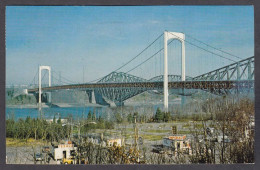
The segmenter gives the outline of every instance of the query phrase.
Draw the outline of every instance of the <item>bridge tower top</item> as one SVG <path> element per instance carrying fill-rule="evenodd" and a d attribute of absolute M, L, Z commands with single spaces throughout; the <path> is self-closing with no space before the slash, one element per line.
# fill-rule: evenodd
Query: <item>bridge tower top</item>
<path fill-rule="evenodd" d="M 176 32 L 171 32 L 165 31 L 164 34 L 165 37 L 166 35 L 165 39 L 166 37 L 167 41 L 171 39 L 177 39 L 181 42 L 184 42 L 185 40 L 185 34 L 184 33 Z"/>

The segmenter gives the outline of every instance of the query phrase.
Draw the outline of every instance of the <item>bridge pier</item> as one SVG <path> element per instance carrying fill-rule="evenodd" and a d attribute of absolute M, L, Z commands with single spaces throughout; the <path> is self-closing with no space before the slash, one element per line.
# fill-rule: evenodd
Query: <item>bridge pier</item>
<path fill-rule="evenodd" d="M 185 89 L 182 89 L 183 96 L 182 94 L 181 97 L 181 107 L 183 108 L 186 102 Z"/>
<path fill-rule="evenodd" d="M 96 104 L 98 104 L 107 106 L 111 105 L 103 98 L 104 97 L 95 90 L 87 90 L 86 92 L 89 98 L 89 103 Z"/>
<path fill-rule="evenodd" d="M 95 93 L 94 95 L 94 90 L 90 90 L 86 91 L 87 94 L 89 99 L 89 103 L 96 104 Z"/>
<path fill-rule="evenodd" d="M 39 94 L 40 93 L 35 93 L 34 95 L 38 104 L 45 103 L 51 103 L 52 99 L 51 101 L 51 92 L 45 92 L 47 93 L 42 93 L 40 97 Z M 41 99 L 41 101 L 38 100 Z"/>
<path fill-rule="evenodd" d="M 47 98 L 47 103 L 51 103 L 52 102 L 51 93 L 52 92 L 46 92 Z"/>

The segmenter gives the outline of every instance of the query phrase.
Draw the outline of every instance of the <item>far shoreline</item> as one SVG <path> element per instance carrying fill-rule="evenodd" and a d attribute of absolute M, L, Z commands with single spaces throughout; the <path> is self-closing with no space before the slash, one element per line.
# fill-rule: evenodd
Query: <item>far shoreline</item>
<path fill-rule="evenodd" d="M 62 108 L 77 107 L 106 107 L 101 105 L 95 104 L 93 104 L 89 103 L 84 105 L 80 104 L 71 104 L 61 103 L 59 104 L 54 104 L 51 106 L 44 104 L 43 103 L 41 107 L 44 108 L 48 108 L 53 107 Z M 16 108 L 20 109 L 19 108 L 23 109 L 24 108 L 28 108 L 37 109 L 38 107 L 38 105 L 34 104 L 17 104 L 15 105 L 6 105 L 6 108 Z"/>

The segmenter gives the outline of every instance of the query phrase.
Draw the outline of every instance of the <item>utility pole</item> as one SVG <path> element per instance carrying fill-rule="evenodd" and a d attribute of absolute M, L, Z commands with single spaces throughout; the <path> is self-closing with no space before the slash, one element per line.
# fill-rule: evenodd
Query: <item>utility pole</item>
<path fill-rule="evenodd" d="M 136 116 L 134 116 L 134 131 L 135 135 L 134 146 L 134 151 L 137 157 L 137 162 L 139 162 L 139 153 L 138 138 L 138 131 L 137 127 Z"/>

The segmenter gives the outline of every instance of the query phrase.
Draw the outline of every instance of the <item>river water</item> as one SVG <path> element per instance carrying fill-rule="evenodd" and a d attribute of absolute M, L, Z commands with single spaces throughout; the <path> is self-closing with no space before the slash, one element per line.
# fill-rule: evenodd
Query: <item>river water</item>
<path fill-rule="evenodd" d="M 89 111 L 91 111 L 91 113 L 95 113 L 96 117 L 102 117 L 102 116 L 106 109 L 106 107 L 101 107 L 90 106 L 86 107 L 60 107 L 46 108 L 42 108 L 42 110 L 40 111 L 36 108 L 6 108 L 6 119 L 15 118 L 15 120 L 18 120 L 20 118 L 24 119 L 29 116 L 32 118 L 36 118 L 41 116 L 46 119 L 53 119 L 54 115 L 57 119 L 59 117 L 63 118 L 67 118 L 71 115 L 72 115 L 74 119 L 83 118 L 87 118 Z"/>
<path fill-rule="evenodd" d="M 14 118 L 15 120 L 22 119 L 26 119 L 26 117 L 37 118 L 53 119 L 54 117 L 64 119 L 62 118 L 67 118 L 71 116 L 75 119 L 82 119 L 87 118 L 89 111 L 93 114 L 95 114 L 96 118 L 102 117 L 101 118 L 109 119 L 113 117 L 113 113 L 119 112 L 120 113 L 124 112 L 125 113 L 132 113 L 137 112 L 141 114 L 146 114 L 146 115 L 150 114 L 150 116 L 155 114 L 158 107 L 162 109 L 163 107 L 163 103 L 151 103 L 146 105 L 145 103 L 134 103 L 127 106 L 112 108 L 111 108 L 107 106 L 96 105 L 92 106 L 73 106 L 73 105 L 69 107 L 43 107 L 40 112 L 37 108 L 30 108 L 21 106 L 13 107 L 6 107 L 6 119 Z M 172 104 L 176 105 L 180 105 L 179 101 L 173 101 L 169 106 L 169 108 Z"/>

